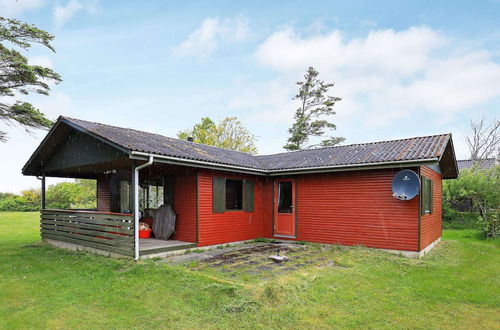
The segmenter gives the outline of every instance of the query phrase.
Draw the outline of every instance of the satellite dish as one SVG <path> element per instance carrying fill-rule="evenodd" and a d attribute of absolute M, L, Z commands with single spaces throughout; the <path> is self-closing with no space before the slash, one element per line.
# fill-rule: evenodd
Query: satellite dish
<path fill-rule="evenodd" d="M 403 170 L 398 172 L 393 179 L 392 184 L 393 197 L 400 200 L 410 200 L 419 194 L 420 186 L 420 180 L 418 175 L 414 171 L 408 170 Z"/>

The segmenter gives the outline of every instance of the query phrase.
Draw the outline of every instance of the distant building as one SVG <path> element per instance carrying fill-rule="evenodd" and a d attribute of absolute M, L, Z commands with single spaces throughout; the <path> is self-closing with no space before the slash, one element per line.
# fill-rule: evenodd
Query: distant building
<path fill-rule="evenodd" d="M 484 170 L 490 169 L 495 167 L 497 163 L 496 159 L 494 158 L 489 158 L 485 159 L 476 161 L 478 162 L 479 169 Z M 457 163 L 459 171 L 460 172 L 465 169 L 470 169 L 473 167 L 474 161 L 469 159 L 470 160 L 457 160 Z"/>

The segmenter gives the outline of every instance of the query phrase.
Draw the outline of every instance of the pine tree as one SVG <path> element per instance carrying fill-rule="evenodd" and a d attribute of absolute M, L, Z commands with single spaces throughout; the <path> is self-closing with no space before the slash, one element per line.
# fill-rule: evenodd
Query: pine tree
<path fill-rule="evenodd" d="M 60 75 L 53 71 L 52 69 L 41 66 L 29 64 L 27 58 L 14 48 L 10 49 L 6 47 L 7 43 L 24 50 L 28 49 L 34 44 L 40 44 L 48 48 L 53 51 L 55 51 L 50 43 L 55 37 L 45 31 L 41 30 L 34 26 L 12 19 L 7 19 L 0 16 L 0 97 L 15 97 L 21 95 L 26 95 L 33 93 L 46 95 L 50 92 L 49 82 L 59 83 L 61 79 Z M 8 104 L 0 101 L 0 120 L 8 124 L 15 123 L 19 124 L 28 131 L 31 129 L 46 129 L 51 127 L 53 123 L 42 113 L 29 103 L 18 100 L 13 104 Z M 0 130 L 0 141 L 5 142 L 7 138 L 7 133 Z"/>
<path fill-rule="evenodd" d="M 304 77 L 304 81 L 300 81 L 296 83 L 299 87 L 298 93 L 294 96 L 293 100 L 299 100 L 300 104 L 294 115 L 295 122 L 288 131 L 291 135 L 288 139 L 288 143 L 283 147 L 288 150 L 296 150 L 321 146 L 332 146 L 342 142 L 346 139 L 342 137 L 330 137 L 322 140 L 321 143 L 313 145 L 306 145 L 310 137 L 318 137 L 324 135 L 326 130 L 336 130 L 336 125 L 326 119 L 327 116 L 336 115 L 333 107 L 335 103 L 341 100 L 341 98 L 328 95 L 329 89 L 335 85 L 332 83 L 326 83 L 318 78 L 319 73 L 313 67 L 309 67 Z"/>

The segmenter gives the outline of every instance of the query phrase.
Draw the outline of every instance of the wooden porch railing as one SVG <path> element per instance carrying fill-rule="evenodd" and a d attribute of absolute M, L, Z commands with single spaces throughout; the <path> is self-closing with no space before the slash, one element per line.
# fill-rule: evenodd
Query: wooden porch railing
<path fill-rule="evenodd" d="M 71 243 L 129 256 L 134 256 L 134 215 L 126 214 L 87 211 L 64 210 L 41 210 L 41 236 L 44 238 Z"/>

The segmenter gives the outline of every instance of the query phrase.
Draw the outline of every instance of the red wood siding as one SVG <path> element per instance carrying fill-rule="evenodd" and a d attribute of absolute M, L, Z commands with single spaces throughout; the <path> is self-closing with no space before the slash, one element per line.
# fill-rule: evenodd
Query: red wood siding
<path fill-rule="evenodd" d="M 266 179 L 261 181 L 262 187 L 262 205 L 263 210 L 262 217 L 262 237 L 268 238 L 272 238 L 273 234 L 273 228 L 274 206 L 274 179 Z"/>
<path fill-rule="evenodd" d="M 264 227 L 269 226 L 271 221 L 264 221 L 264 214 L 270 215 L 272 211 L 272 204 L 264 203 L 264 197 L 269 195 L 267 180 L 260 177 L 232 174 L 214 171 L 200 171 L 198 179 L 199 221 L 199 246 L 204 246 L 257 238 L 258 237 L 263 237 L 265 232 Z M 234 211 L 228 211 L 221 213 L 212 213 L 212 184 L 213 176 L 222 176 L 239 179 L 247 179 L 254 180 L 255 184 L 254 189 L 254 212 Z M 269 233 L 269 227 L 266 232 Z"/>
<path fill-rule="evenodd" d="M 442 231 L 442 176 L 438 173 L 427 167 L 421 167 L 420 170 L 421 175 L 430 178 L 433 183 L 433 211 L 431 214 L 421 215 L 420 242 L 420 249 L 423 249 L 436 240 L 441 237 Z"/>
<path fill-rule="evenodd" d="M 172 239 L 190 242 L 196 242 L 196 182 L 197 180 L 195 172 L 189 172 L 182 174 L 176 174 L 175 177 L 174 206 L 174 210 L 176 214 L 176 232 L 172 238 Z"/>
<path fill-rule="evenodd" d="M 109 183 L 109 179 L 108 177 L 104 175 L 100 175 L 97 179 L 97 210 L 101 212 L 110 212 L 111 210 L 111 195 Z"/>
<path fill-rule="evenodd" d="M 298 196 L 298 235 L 297 239 L 307 241 L 325 243 L 349 245 L 363 245 L 368 247 L 414 251 L 418 251 L 418 221 L 419 203 L 418 198 L 408 201 L 399 201 L 392 196 L 392 179 L 399 169 L 389 169 L 354 172 L 348 172 L 299 176 L 296 180 Z"/>

